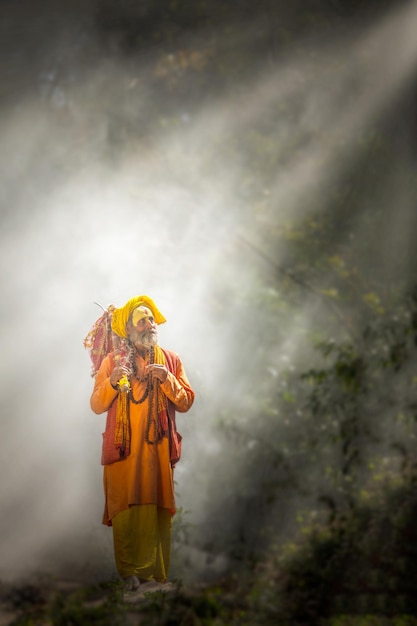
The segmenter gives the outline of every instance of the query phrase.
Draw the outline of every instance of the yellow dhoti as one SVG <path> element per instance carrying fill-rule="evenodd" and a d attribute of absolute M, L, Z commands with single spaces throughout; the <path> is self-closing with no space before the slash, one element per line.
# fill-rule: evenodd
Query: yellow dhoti
<path fill-rule="evenodd" d="M 155 580 L 162 583 L 166 581 L 169 569 L 171 544 L 172 515 L 170 510 L 158 508 L 155 504 L 136 505 L 119 513 L 112 519 L 115 559 L 118 572 L 121 577 L 136 576 L 142 581 L 147 580 Z"/>

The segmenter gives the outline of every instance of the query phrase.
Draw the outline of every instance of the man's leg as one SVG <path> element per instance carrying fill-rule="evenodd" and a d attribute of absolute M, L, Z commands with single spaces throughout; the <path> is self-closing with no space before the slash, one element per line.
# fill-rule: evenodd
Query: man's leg
<path fill-rule="evenodd" d="M 164 583 L 167 579 L 169 570 L 171 553 L 172 520 L 172 514 L 170 510 L 166 509 L 157 509 L 159 538 L 155 568 L 154 577 L 158 582 Z"/>
<path fill-rule="evenodd" d="M 156 505 L 136 505 L 127 510 L 123 511 L 114 517 L 112 521 L 113 527 L 114 549 L 116 566 L 121 577 L 125 579 L 131 576 L 135 576 L 142 581 L 153 580 L 165 582 L 168 572 L 170 558 L 172 518 L 170 511 L 165 509 L 157 509 Z"/>

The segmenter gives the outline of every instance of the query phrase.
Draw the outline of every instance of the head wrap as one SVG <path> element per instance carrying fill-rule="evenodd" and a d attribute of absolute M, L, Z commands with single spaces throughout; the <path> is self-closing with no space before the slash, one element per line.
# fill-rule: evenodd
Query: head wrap
<path fill-rule="evenodd" d="M 131 321 L 133 326 L 136 326 L 142 319 L 147 318 L 153 317 L 153 314 L 151 310 L 143 305 L 140 306 L 135 308 L 132 313 L 131 316 Z"/>
<path fill-rule="evenodd" d="M 131 298 L 123 307 L 113 310 L 112 319 L 112 331 L 122 338 L 127 338 L 126 325 L 133 311 L 138 307 L 142 305 L 149 308 L 152 312 L 155 321 L 158 325 L 167 322 L 165 318 L 156 306 L 152 299 L 145 295 L 142 295 Z"/>

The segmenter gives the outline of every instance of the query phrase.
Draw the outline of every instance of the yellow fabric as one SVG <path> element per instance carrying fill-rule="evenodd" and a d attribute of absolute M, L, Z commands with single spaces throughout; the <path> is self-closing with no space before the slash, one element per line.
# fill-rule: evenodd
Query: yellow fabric
<path fill-rule="evenodd" d="M 136 326 L 140 320 L 146 317 L 148 318 L 153 316 L 152 312 L 149 308 L 142 305 L 140 306 L 135 308 L 132 313 L 131 316 L 132 323 L 135 327 Z"/>
<path fill-rule="evenodd" d="M 155 321 L 158 325 L 167 322 L 165 318 L 156 306 L 153 300 L 146 295 L 142 295 L 131 298 L 123 307 L 114 309 L 112 316 L 112 331 L 122 338 L 127 338 L 126 325 L 132 312 L 139 306 L 143 305 L 149 308 L 152 312 Z"/>
<path fill-rule="evenodd" d="M 156 394 L 156 402 L 154 402 L 154 414 L 153 416 L 155 425 L 157 423 L 158 417 L 162 411 L 166 410 L 166 396 L 161 391 L 159 381 L 155 381 L 154 383 Z M 154 346 L 154 364 L 165 364 L 165 356 L 162 350 L 159 346 Z"/>
<path fill-rule="evenodd" d="M 126 376 L 118 382 L 121 388 L 124 382 L 125 390 L 120 392 L 117 400 L 116 417 L 116 426 L 115 430 L 114 443 L 116 446 L 120 446 L 121 450 L 130 450 L 130 438 L 129 415 L 129 406 L 128 389 L 130 388 L 130 384 Z"/>
<path fill-rule="evenodd" d="M 143 580 L 155 580 L 159 582 L 165 582 L 168 575 L 170 561 L 172 518 L 172 513 L 166 509 L 159 509 L 156 505 L 148 504 L 134 506 L 116 515 L 113 519 L 113 532 L 114 550 L 116 565 L 119 575 L 123 578 L 134 575 Z"/>
<path fill-rule="evenodd" d="M 163 351 L 160 347 L 161 346 L 156 345 L 155 347 L 154 345 L 154 363 L 159 364 L 165 364 L 165 357 Z"/>

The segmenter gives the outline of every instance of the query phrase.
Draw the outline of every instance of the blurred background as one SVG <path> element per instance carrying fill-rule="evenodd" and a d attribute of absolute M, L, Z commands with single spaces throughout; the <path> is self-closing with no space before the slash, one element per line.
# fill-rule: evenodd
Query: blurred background
<path fill-rule="evenodd" d="M 100 449 L 105 417 L 90 412 L 91 365 L 82 341 L 101 312 L 97 304 L 121 306 L 133 295 L 149 294 L 169 321 L 160 328 L 160 345 L 179 352 L 197 396 L 192 411 L 177 418 L 185 449 L 176 473 L 177 499 L 173 575 L 191 583 L 235 575 L 277 583 L 273 593 L 290 579 L 306 581 L 306 572 L 293 563 L 310 562 L 309 578 L 317 600 L 317 587 L 338 578 L 337 596 L 343 606 L 351 567 L 375 583 L 368 595 L 405 605 L 404 580 L 414 580 L 415 509 L 414 489 L 417 403 L 416 181 L 417 3 L 413 1 L 281 0 L 237 1 L 61 0 L 2 2 L 0 47 L 1 141 L 1 383 L 0 578 L 7 580 L 40 573 L 98 581 L 114 576 L 111 530 L 101 526 L 103 503 Z"/>

